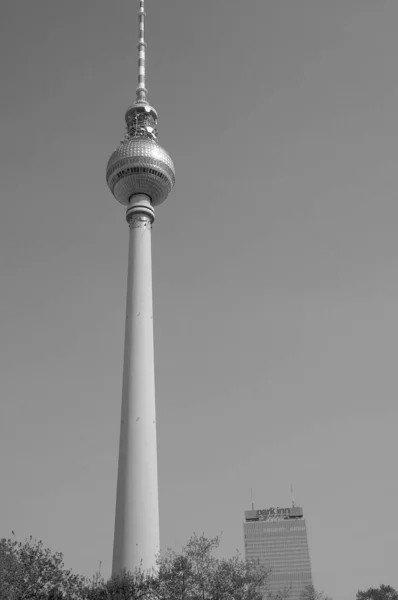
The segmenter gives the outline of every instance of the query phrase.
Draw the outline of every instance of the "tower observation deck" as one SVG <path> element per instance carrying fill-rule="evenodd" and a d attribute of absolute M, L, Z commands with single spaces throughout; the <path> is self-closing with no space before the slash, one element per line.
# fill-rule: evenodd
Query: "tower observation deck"
<path fill-rule="evenodd" d="M 159 550 L 159 517 L 154 364 L 151 235 L 155 212 L 155 207 L 165 201 L 175 183 L 175 168 L 169 155 L 158 143 L 158 113 L 147 100 L 145 59 L 146 55 L 144 0 L 140 0 L 139 12 L 138 69 L 138 83 L 135 102 L 125 112 L 126 133 L 124 139 L 109 157 L 106 173 L 107 185 L 116 199 L 126 207 L 126 218 L 129 225 L 129 247 L 123 379 L 114 541 L 112 570 L 115 575 L 141 567 L 146 570 L 156 568 L 156 557 Z"/>

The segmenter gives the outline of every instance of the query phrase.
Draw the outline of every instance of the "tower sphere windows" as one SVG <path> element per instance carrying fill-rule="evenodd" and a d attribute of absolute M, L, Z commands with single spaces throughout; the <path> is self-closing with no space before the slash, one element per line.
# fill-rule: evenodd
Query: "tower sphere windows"
<path fill-rule="evenodd" d="M 161 204 L 167 197 L 174 185 L 175 179 L 175 172 L 174 165 L 168 153 L 154 141 L 144 138 L 134 138 L 125 141 L 113 152 L 108 162 L 107 171 L 107 183 L 115 198 L 122 204 L 128 206 L 131 197 L 135 194 L 145 194 L 149 196 L 153 206 Z"/>

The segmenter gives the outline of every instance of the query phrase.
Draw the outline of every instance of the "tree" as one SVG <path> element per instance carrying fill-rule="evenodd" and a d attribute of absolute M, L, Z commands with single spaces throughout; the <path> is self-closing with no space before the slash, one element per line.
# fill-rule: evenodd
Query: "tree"
<path fill-rule="evenodd" d="M 137 568 L 133 573 L 126 573 L 121 576 L 112 576 L 107 582 L 99 577 L 94 577 L 86 587 L 83 596 L 83 600 L 152 600 L 151 591 L 152 575 L 143 571 Z"/>
<path fill-rule="evenodd" d="M 398 593 L 395 589 L 388 585 L 381 585 L 380 588 L 370 588 L 366 591 L 362 591 L 358 590 L 356 597 L 357 600 L 398 600 Z"/>
<path fill-rule="evenodd" d="M 65 569 L 62 553 L 53 553 L 48 548 L 44 548 L 43 543 L 31 537 L 23 542 L 17 542 L 14 536 L 12 538 L 0 540 L 0 598 L 10 600 L 57 600 L 64 598 L 72 600 L 80 598 L 83 588 L 84 578 L 74 574 L 69 570 Z"/>
<path fill-rule="evenodd" d="M 291 592 L 291 586 L 287 586 L 282 590 L 276 593 L 268 592 L 266 595 L 266 600 L 288 600 L 290 596 Z"/>
<path fill-rule="evenodd" d="M 309 584 L 310 585 L 306 586 L 300 595 L 300 600 L 331 600 L 330 598 L 325 595 L 323 591 L 317 591 L 313 585 Z"/>
<path fill-rule="evenodd" d="M 62 554 L 53 552 L 43 547 L 43 543 L 30 538 L 21 544 L 13 538 L 0 540 L 0 600 L 263 600 L 264 596 L 271 600 L 286 600 L 286 594 L 267 595 L 266 588 L 269 572 L 257 562 L 244 561 L 238 554 L 229 559 L 217 558 L 213 554 L 219 545 L 220 537 L 208 538 L 194 534 L 179 554 L 170 549 L 163 555 L 159 555 L 157 563 L 158 569 L 150 572 L 139 569 L 119 577 L 111 577 L 107 582 L 97 573 L 92 579 L 88 580 L 65 569 Z"/>
<path fill-rule="evenodd" d="M 170 549 L 164 555 L 158 557 L 158 576 L 153 579 L 152 586 L 152 592 L 157 600 L 262 600 L 268 575 L 268 571 L 255 562 L 244 561 L 238 555 L 230 559 L 218 559 L 214 557 L 213 552 L 219 545 L 220 540 L 219 536 L 210 539 L 194 534 L 180 554 Z"/>

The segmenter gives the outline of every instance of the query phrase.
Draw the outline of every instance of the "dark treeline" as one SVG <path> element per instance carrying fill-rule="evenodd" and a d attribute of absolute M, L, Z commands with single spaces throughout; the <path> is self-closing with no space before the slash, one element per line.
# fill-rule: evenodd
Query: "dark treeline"
<path fill-rule="evenodd" d="M 220 537 L 210 538 L 193 534 L 180 554 L 170 549 L 158 557 L 157 569 L 152 572 L 145 572 L 140 569 L 122 576 L 105 579 L 98 573 L 90 579 L 73 573 L 65 568 L 62 554 L 53 552 L 31 537 L 23 542 L 17 541 L 14 534 L 11 538 L 0 540 L 0 600 L 289 600 L 290 592 L 289 587 L 278 594 L 271 594 L 267 588 L 270 572 L 257 562 L 245 561 L 238 555 L 228 559 L 214 557 L 214 551 L 220 543 Z M 357 591 L 356 600 L 398 600 L 398 593 L 390 586 L 383 585 L 378 588 L 370 588 L 366 591 Z M 318 591 L 311 585 L 304 589 L 299 600 L 331 600 L 322 592 Z"/>

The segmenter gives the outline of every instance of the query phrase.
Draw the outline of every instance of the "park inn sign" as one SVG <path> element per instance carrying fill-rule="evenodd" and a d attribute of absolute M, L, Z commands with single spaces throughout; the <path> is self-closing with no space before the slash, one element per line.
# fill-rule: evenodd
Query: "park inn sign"
<path fill-rule="evenodd" d="M 294 507 L 286 508 L 273 507 L 266 509 L 253 509 L 245 512 L 245 518 L 246 522 L 251 521 L 281 520 L 282 519 L 295 519 L 303 517 L 303 508 L 296 506 L 292 506 Z"/>
<path fill-rule="evenodd" d="M 290 517 L 290 508 L 272 508 L 272 507 L 268 509 L 261 509 L 257 511 L 258 513 L 259 520 L 264 520 L 270 517 Z"/>

